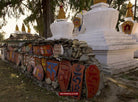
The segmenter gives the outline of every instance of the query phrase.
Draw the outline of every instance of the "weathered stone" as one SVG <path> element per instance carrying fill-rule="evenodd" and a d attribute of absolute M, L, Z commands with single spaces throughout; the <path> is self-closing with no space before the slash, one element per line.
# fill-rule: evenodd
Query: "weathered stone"
<path fill-rule="evenodd" d="M 50 85 L 52 82 L 50 78 L 47 78 L 45 79 L 46 83 Z"/>
<path fill-rule="evenodd" d="M 88 61 L 89 59 L 89 57 L 87 55 L 83 55 L 81 56 L 79 61 Z"/>
<path fill-rule="evenodd" d="M 87 53 L 93 53 L 93 52 L 92 48 L 88 48 L 90 47 L 87 48 L 85 53 L 89 54 Z"/>
<path fill-rule="evenodd" d="M 90 57 L 92 57 L 96 56 L 92 53 L 86 54 Z"/>
<path fill-rule="evenodd" d="M 56 81 L 52 81 L 52 85 L 55 90 L 59 85 L 57 79 Z"/>
<path fill-rule="evenodd" d="M 84 41 L 80 41 L 80 47 L 88 47 L 87 43 Z"/>
<path fill-rule="evenodd" d="M 78 40 L 76 39 L 74 40 L 73 41 L 73 45 L 79 45 L 80 44 Z"/>

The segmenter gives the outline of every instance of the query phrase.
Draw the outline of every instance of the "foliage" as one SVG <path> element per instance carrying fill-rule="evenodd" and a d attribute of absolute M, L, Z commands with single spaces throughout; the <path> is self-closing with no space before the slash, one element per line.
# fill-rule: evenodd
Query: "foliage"
<path fill-rule="evenodd" d="M 6 24 L 6 18 L 9 17 L 13 17 L 18 18 L 21 16 L 19 15 L 24 15 L 25 13 L 29 11 L 30 13 L 24 21 L 24 22 L 27 26 L 30 22 L 33 26 L 34 22 L 36 22 L 36 24 L 34 27 L 37 32 L 42 36 L 47 37 L 51 36 L 50 33 L 50 25 L 53 21 L 55 17 L 54 13 L 56 9 L 57 6 L 59 6 L 60 2 L 64 3 L 67 12 L 68 8 L 70 8 L 70 10 L 75 10 L 76 12 L 77 13 L 85 9 L 86 10 L 90 10 L 90 6 L 93 4 L 93 0 L 0 0 L 0 17 L 3 18 L 3 25 Z M 126 3 L 124 3 L 128 0 L 107 0 L 107 1 L 110 5 L 111 6 L 120 11 L 119 15 L 118 24 L 123 21 L 124 21 L 124 17 L 126 12 Z M 138 19 L 136 16 L 135 15 L 135 19 Z M 118 30 L 118 26 L 117 24 L 117 28 Z"/>
<path fill-rule="evenodd" d="M 1 42 L 4 38 L 4 32 L 0 32 L 0 40 Z"/>

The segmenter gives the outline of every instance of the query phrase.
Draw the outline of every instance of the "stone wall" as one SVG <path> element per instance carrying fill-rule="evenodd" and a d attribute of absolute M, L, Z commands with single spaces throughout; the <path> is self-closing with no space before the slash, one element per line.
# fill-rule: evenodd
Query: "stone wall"
<path fill-rule="evenodd" d="M 25 43 L 22 47 L 14 47 L 16 48 L 11 47 L 7 47 L 6 50 L 5 54 L 6 60 L 7 60 L 15 65 L 16 65 L 17 69 L 20 70 L 27 75 L 34 78 L 40 82 L 40 83 L 44 83 L 45 86 L 49 88 L 46 88 L 50 90 L 55 90 L 58 92 L 78 92 L 79 94 L 78 96 L 74 96 L 74 98 L 80 99 L 86 97 L 86 98 L 90 98 L 94 97 L 97 93 L 99 93 L 103 86 L 102 87 L 103 83 L 102 69 L 99 62 L 95 59 L 95 55 L 93 54 L 93 50 L 89 47 L 88 46 L 86 42 L 82 41 L 78 41 L 77 39 L 73 40 L 67 39 L 62 39 L 58 40 L 55 40 L 37 41 L 29 43 Z"/>

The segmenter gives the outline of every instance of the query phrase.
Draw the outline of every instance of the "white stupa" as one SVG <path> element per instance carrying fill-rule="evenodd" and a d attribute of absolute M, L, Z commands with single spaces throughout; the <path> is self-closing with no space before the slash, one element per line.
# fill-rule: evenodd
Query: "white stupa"
<path fill-rule="evenodd" d="M 54 23 L 53 23 L 50 25 L 51 31 L 53 35 L 51 38 L 48 39 L 55 39 L 66 38 L 70 39 L 68 38 L 72 38 L 72 34 L 74 26 L 72 22 L 68 22 L 65 16 L 65 11 L 64 13 L 63 5 L 61 4 L 58 16 Z"/>
<path fill-rule="evenodd" d="M 122 32 L 117 32 L 115 28 L 117 23 L 118 17 L 119 12 L 115 9 L 111 8 L 109 8 L 109 5 L 104 2 L 107 0 L 94 0 L 95 5 L 91 6 L 91 9 L 93 10 L 88 11 L 84 16 L 84 23 L 86 28 L 86 32 L 83 34 L 78 35 L 77 39 L 85 41 L 87 42 L 89 46 L 93 48 L 93 51 L 96 56 L 96 57 L 102 65 L 103 68 L 105 72 L 107 72 L 111 74 L 115 74 L 132 69 L 137 67 L 138 65 L 138 60 L 137 62 L 134 58 L 133 60 L 134 54 L 134 50 L 135 52 L 138 47 L 138 43 L 135 42 L 137 41 L 131 38 L 133 37 L 126 34 L 127 35 L 120 33 Z"/>

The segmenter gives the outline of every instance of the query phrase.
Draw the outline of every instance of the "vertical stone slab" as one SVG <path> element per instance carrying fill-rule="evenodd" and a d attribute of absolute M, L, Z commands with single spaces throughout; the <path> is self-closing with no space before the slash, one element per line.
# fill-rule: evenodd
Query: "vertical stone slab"
<path fill-rule="evenodd" d="M 38 80 L 42 81 L 44 77 L 44 71 L 41 64 L 39 64 L 34 68 L 33 73 L 33 74 Z"/>
<path fill-rule="evenodd" d="M 71 92 L 79 92 L 79 96 L 74 96 L 74 98 L 80 99 L 81 98 L 82 86 L 83 78 L 83 74 L 85 67 L 85 66 L 78 64 L 73 64 L 72 70 L 72 74 L 71 85 Z"/>
<path fill-rule="evenodd" d="M 58 74 L 58 80 L 60 87 L 60 88 L 62 92 L 66 92 L 68 88 L 71 75 L 71 63 L 68 61 L 61 61 L 60 64 L 60 66 Z"/>
<path fill-rule="evenodd" d="M 44 58 L 42 58 L 41 61 L 42 66 L 44 70 L 45 76 L 46 74 L 47 69 L 46 66 L 47 68 L 46 61 L 48 61 Z"/>
<path fill-rule="evenodd" d="M 21 65 L 19 64 L 23 65 L 24 61 L 23 59 L 24 59 L 22 54 L 20 53 L 19 52 L 18 57 L 17 66 Z"/>
<path fill-rule="evenodd" d="M 47 62 L 47 66 L 46 77 L 52 79 L 50 80 L 55 81 L 58 69 L 58 62 L 56 61 L 48 60 Z"/>
<path fill-rule="evenodd" d="M 35 67 L 35 60 L 33 56 L 30 56 L 28 65 L 27 66 L 27 70 L 29 73 L 33 73 L 32 72 Z"/>
<path fill-rule="evenodd" d="M 53 53 L 52 46 L 50 45 L 41 45 L 40 48 L 40 54 L 43 56 L 51 56 Z"/>
<path fill-rule="evenodd" d="M 87 98 L 91 98 L 95 96 L 98 90 L 100 81 L 100 72 L 97 66 L 95 65 L 91 65 L 86 69 L 85 74 L 85 78 L 87 90 Z"/>

